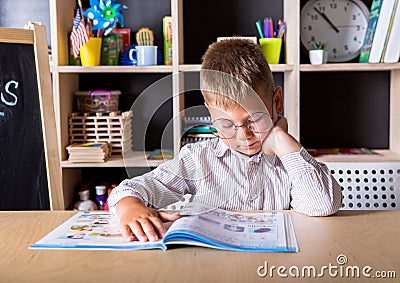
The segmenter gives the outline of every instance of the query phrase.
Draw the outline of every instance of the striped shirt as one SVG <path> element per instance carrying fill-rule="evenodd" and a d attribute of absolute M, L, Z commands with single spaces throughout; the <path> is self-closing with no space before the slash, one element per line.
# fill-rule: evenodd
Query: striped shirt
<path fill-rule="evenodd" d="M 298 152 L 289 153 L 279 158 L 275 155 L 266 155 L 260 152 L 250 157 L 230 149 L 219 138 L 206 141 L 189 144 L 183 147 L 178 156 L 171 160 L 164 162 L 152 171 L 140 176 L 125 180 L 112 191 L 108 200 L 111 213 L 115 214 L 116 206 L 119 200 L 128 196 L 133 196 L 142 200 L 148 207 L 161 208 L 178 201 L 186 194 L 193 194 L 194 201 L 229 210 L 283 210 L 292 209 L 300 213 L 312 216 L 323 216 L 335 213 L 341 206 L 342 195 L 340 187 L 325 164 L 319 163 L 303 148 Z"/>

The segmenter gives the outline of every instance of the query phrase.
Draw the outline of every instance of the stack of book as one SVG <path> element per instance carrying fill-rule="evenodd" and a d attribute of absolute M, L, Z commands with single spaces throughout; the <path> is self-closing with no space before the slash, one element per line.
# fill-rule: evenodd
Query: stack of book
<path fill-rule="evenodd" d="M 207 140 L 216 137 L 212 133 L 209 127 L 211 124 L 211 118 L 208 116 L 204 117 L 186 117 L 184 120 L 184 134 L 181 139 L 181 147 L 189 143 L 193 143 L 195 142 Z"/>
<path fill-rule="evenodd" d="M 400 0 L 373 0 L 371 6 L 369 20 L 363 46 L 361 50 L 359 62 L 362 63 L 395 63 L 399 61 L 400 51 Z"/>
<path fill-rule="evenodd" d="M 111 149 L 109 143 L 104 142 L 100 143 L 76 143 L 70 145 L 66 148 L 69 154 L 68 161 L 75 162 L 106 162 L 109 157 L 111 153 Z"/>

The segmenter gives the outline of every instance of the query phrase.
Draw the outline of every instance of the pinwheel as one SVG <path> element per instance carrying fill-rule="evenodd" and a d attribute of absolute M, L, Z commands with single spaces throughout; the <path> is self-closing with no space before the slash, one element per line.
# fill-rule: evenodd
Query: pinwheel
<path fill-rule="evenodd" d="M 124 25 L 124 20 L 122 15 L 120 11 L 129 9 L 126 6 L 121 4 L 117 4 L 115 0 L 90 0 L 91 7 L 86 10 L 84 14 L 88 19 L 92 20 L 93 26 L 90 28 L 93 30 L 104 30 L 104 35 L 108 35 L 115 26 L 117 22 L 123 27 Z"/>

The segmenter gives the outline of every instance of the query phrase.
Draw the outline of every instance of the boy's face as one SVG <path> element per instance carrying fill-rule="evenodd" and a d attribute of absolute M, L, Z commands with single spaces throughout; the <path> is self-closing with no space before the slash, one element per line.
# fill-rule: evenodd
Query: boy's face
<path fill-rule="evenodd" d="M 218 130 L 218 133 L 225 145 L 234 150 L 247 155 L 252 155 L 257 153 L 261 150 L 263 142 L 272 129 L 274 122 L 277 118 L 276 111 L 273 112 L 272 98 L 268 100 L 257 97 L 248 98 L 240 104 L 242 105 L 236 104 L 228 109 L 209 105 L 208 106 L 213 124 L 222 130 Z M 234 133 L 232 137 L 230 134 L 224 136 L 222 132 L 226 129 L 231 131 L 228 133 Z M 235 131 L 230 128 L 228 128 L 233 125 Z M 274 121 L 271 120 L 272 116 Z M 253 128 L 254 130 L 248 129 Z"/>

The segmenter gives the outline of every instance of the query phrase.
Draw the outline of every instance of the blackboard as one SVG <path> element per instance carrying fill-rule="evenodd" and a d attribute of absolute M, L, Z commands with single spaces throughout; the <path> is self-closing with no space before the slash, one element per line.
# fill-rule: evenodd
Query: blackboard
<path fill-rule="evenodd" d="M 32 25 L 33 30 L 0 28 L 0 210 L 37 210 L 62 209 L 63 205 L 60 164 L 57 143 L 54 110 L 51 91 L 51 81 L 47 51 L 46 35 L 44 26 Z"/>

